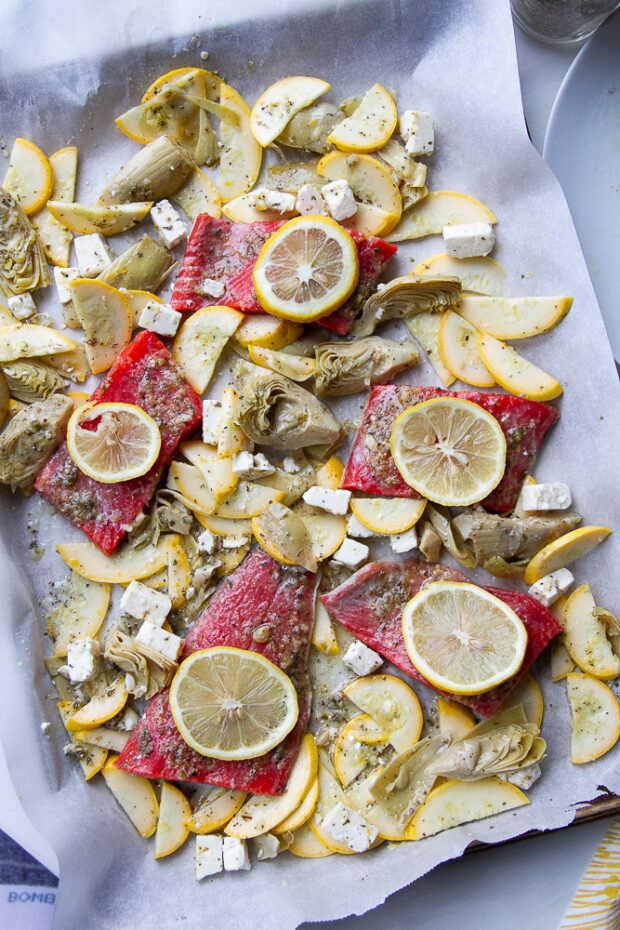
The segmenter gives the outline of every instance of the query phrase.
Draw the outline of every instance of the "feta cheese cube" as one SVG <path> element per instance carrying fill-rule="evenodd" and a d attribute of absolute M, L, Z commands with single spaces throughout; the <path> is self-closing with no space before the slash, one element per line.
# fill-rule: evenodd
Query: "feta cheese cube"
<path fill-rule="evenodd" d="M 336 490 L 319 486 L 313 486 L 303 493 L 303 500 L 311 506 L 314 506 L 336 515 L 345 515 L 349 507 L 349 503 L 352 495 L 351 491 L 339 489 Z"/>
<path fill-rule="evenodd" d="M 61 304 L 67 304 L 71 302 L 72 296 L 69 286 L 70 282 L 81 276 L 78 268 L 62 268 L 55 266 L 53 270 L 58 299 Z"/>
<path fill-rule="evenodd" d="M 110 263 L 114 257 L 105 240 L 100 234 L 96 233 L 75 237 L 73 240 L 79 273 L 82 277 L 94 277 L 101 273 Z"/>
<path fill-rule="evenodd" d="M 406 153 L 411 156 L 432 154 L 434 148 L 434 123 L 431 114 L 419 111 L 409 110 L 404 112 L 400 118 L 400 133 L 405 145 Z"/>
<path fill-rule="evenodd" d="M 68 645 L 67 654 L 67 664 L 59 669 L 59 672 L 69 679 L 72 684 L 85 682 L 93 679 L 99 670 L 101 652 L 99 642 L 90 638 L 76 639 Z"/>
<path fill-rule="evenodd" d="M 347 517 L 347 534 L 352 537 L 361 538 L 368 538 L 381 535 L 362 524 L 355 515 L 351 513 Z"/>
<path fill-rule="evenodd" d="M 173 248 L 181 242 L 187 235 L 187 229 L 179 214 L 168 200 L 161 200 L 152 207 L 150 211 L 151 218 L 161 241 L 167 249 Z"/>
<path fill-rule="evenodd" d="M 313 184 L 305 184 L 300 187 L 298 192 L 295 204 L 296 209 L 299 214 L 304 215 L 320 214 L 324 216 L 327 212 L 324 200 L 320 191 Z"/>
<path fill-rule="evenodd" d="M 495 233 L 491 224 L 484 222 L 470 223 L 443 226 L 442 235 L 447 253 L 458 258 L 467 258 L 488 255 L 493 249 L 495 242 Z"/>
<path fill-rule="evenodd" d="M 223 863 L 225 871 L 251 870 L 251 865 L 245 840 L 234 837 L 224 836 L 223 841 Z"/>
<path fill-rule="evenodd" d="M 275 467 L 271 464 L 263 453 L 258 453 L 254 455 L 248 451 L 241 451 L 233 455 L 232 470 L 235 475 L 242 479 L 250 480 L 275 473 Z"/>
<path fill-rule="evenodd" d="M 223 549 L 232 549 L 244 546 L 249 543 L 249 536 L 243 535 L 229 535 L 223 536 L 221 544 Z"/>
<path fill-rule="evenodd" d="M 223 861 L 223 838 L 216 834 L 208 834 L 206 835 L 197 835 L 195 846 L 195 875 L 197 882 L 208 876 L 222 872 L 224 868 Z"/>
<path fill-rule="evenodd" d="M 571 506 L 572 500 L 570 489 L 565 483 L 559 482 L 552 483 L 528 483 L 523 485 L 520 496 L 520 505 L 524 511 L 564 510 Z"/>
<path fill-rule="evenodd" d="M 379 668 L 383 663 L 383 658 L 377 653 L 358 640 L 351 643 L 344 654 L 342 658 L 345 665 L 358 675 L 363 677 L 371 674 Z"/>
<path fill-rule="evenodd" d="M 217 445 L 221 426 L 222 405 L 220 402 L 211 400 L 203 400 L 203 417 L 202 426 L 203 442 L 210 445 Z"/>
<path fill-rule="evenodd" d="M 339 802 L 324 819 L 322 825 L 323 830 L 329 833 L 337 842 L 346 844 L 351 851 L 359 853 L 366 852 L 378 837 L 378 829 L 369 823 L 356 811 Z"/>
<path fill-rule="evenodd" d="M 21 320 L 28 319 L 37 313 L 37 308 L 31 295 L 27 292 L 8 298 L 7 304 L 13 315 L 16 319 Z"/>
<path fill-rule="evenodd" d="M 183 647 L 183 639 L 177 636 L 173 633 L 165 630 L 146 619 L 142 624 L 138 632 L 135 637 L 135 641 L 144 645 L 164 656 L 172 662 L 176 661 Z"/>
<path fill-rule="evenodd" d="M 120 608 L 122 612 L 136 619 L 149 622 L 159 627 L 164 623 L 172 607 L 172 601 L 168 595 L 153 589 L 144 584 L 137 581 L 132 581 L 125 590 L 120 600 Z"/>
<path fill-rule="evenodd" d="M 345 537 L 344 541 L 332 556 L 332 561 L 353 568 L 357 567 L 369 557 L 369 547 L 352 539 Z"/>
<path fill-rule="evenodd" d="M 411 527 L 410 529 L 400 533 L 391 535 L 390 538 L 390 544 L 392 551 L 398 554 L 408 552 L 416 548 L 418 544 L 418 539 L 417 532 L 415 527 Z"/>
<path fill-rule="evenodd" d="M 212 278 L 206 277 L 196 288 L 197 293 L 210 298 L 218 299 L 223 296 L 226 290 L 226 286 L 221 282 Z"/>
<path fill-rule="evenodd" d="M 196 541 L 200 551 L 211 555 L 217 548 L 217 540 L 213 533 L 212 533 L 206 528 L 198 537 Z"/>
<path fill-rule="evenodd" d="M 150 300 L 144 306 L 139 318 L 138 325 L 143 328 L 151 331 L 163 336 L 175 336 L 182 319 L 182 314 L 176 311 L 171 307 L 165 304 Z"/>
<path fill-rule="evenodd" d="M 257 860 L 261 861 L 267 859 L 271 859 L 276 858 L 280 850 L 280 842 L 277 836 L 270 833 L 266 833 L 253 838 L 253 844 Z"/>
<path fill-rule="evenodd" d="M 342 179 L 330 182 L 322 188 L 322 197 L 332 218 L 337 221 L 342 221 L 354 215 L 357 211 L 357 205 L 355 201 L 353 193 L 348 183 L 345 179 Z"/>
<path fill-rule="evenodd" d="M 540 602 L 546 607 L 548 607 L 558 600 L 560 596 L 572 586 L 574 582 L 574 575 L 566 568 L 562 568 L 547 575 L 535 582 L 528 590 L 528 594 Z"/>
<path fill-rule="evenodd" d="M 533 764 L 522 768 L 510 773 L 502 775 L 502 778 L 523 790 L 529 789 L 540 777 L 542 773 L 540 766 L 537 762 Z"/>
<path fill-rule="evenodd" d="M 262 212 L 269 210 L 274 210 L 280 213 L 295 211 L 295 196 L 289 193 L 262 187 L 254 190 L 249 198 L 250 205 L 255 209 Z"/>

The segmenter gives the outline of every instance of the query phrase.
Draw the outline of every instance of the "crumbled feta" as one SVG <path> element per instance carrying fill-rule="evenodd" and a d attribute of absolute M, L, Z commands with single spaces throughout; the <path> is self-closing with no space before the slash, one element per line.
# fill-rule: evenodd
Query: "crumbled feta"
<path fill-rule="evenodd" d="M 347 534 L 352 537 L 361 538 L 368 538 L 380 535 L 360 522 L 355 515 L 352 513 L 347 516 Z"/>
<path fill-rule="evenodd" d="M 351 491 L 339 489 L 332 489 L 316 485 L 304 492 L 303 499 L 309 506 L 314 506 L 336 515 L 345 515 L 349 507 L 349 503 L 352 495 Z"/>
<path fill-rule="evenodd" d="M 286 456 L 282 462 L 282 467 L 285 472 L 289 474 L 295 474 L 299 472 L 301 468 L 298 462 L 295 457 L 291 456 Z"/>
<path fill-rule="evenodd" d="M 227 549 L 232 549 L 244 546 L 249 543 L 249 536 L 239 534 L 241 535 L 227 535 L 222 537 L 222 548 Z"/>
<path fill-rule="evenodd" d="M 198 537 L 196 541 L 200 551 L 211 555 L 217 547 L 217 540 L 213 533 L 206 528 Z"/>
<path fill-rule="evenodd" d="M 547 607 L 551 606 L 566 591 L 574 584 L 574 575 L 566 568 L 562 568 L 547 575 L 535 582 L 528 590 L 528 594 Z"/>
<path fill-rule="evenodd" d="M 82 683 L 93 679 L 99 670 L 101 652 L 99 642 L 90 638 L 76 639 L 67 646 L 67 664 L 60 668 L 59 672 L 69 679 L 72 684 Z"/>
<path fill-rule="evenodd" d="M 406 153 L 411 156 L 432 154 L 434 148 L 434 123 L 431 114 L 419 111 L 409 110 L 404 112 L 400 118 L 400 133 L 405 145 Z"/>
<path fill-rule="evenodd" d="M 249 200 L 250 205 L 255 209 L 262 212 L 269 210 L 274 210 L 280 213 L 295 211 L 295 196 L 292 194 L 267 188 L 261 187 L 254 189 Z"/>
<path fill-rule="evenodd" d="M 253 838 L 253 844 L 257 860 L 261 861 L 267 859 L 271 859 L 276 858 L 280 850 L 280 842 L 277 836 L 270 833 L 266 833 Z"/>
<path fill-rule="evenodd" d="M 377 653 L 358 640 L 354 640 L 348 647 L 342 658 L 345 665 L 358 675 L 363 677 L 371 674 L 379 668 L 383 663 L 383 658 Z"/>
<path fill-rule="evenodd" d="M 138 581 L 132 581 L 125 590 L 120 600 L 120 611 L 136 619 L 149 622 L 159 627 L 164 623 L 172 607 L 172 601 L 167 594 L 153 589 Z"/>
<path fill-rule="evenodd" d="M 43 721 L 40 725 L 41 732 L 46 736 L 49 732 L 51 728 L 51 723 L 48 721 Z"/>
<path fill-rule="evenodd" d="M 13 315 L 16 319 L 21 320 L 28 319 L 37 313 L 37 307 L 30 293 L 24 293 L 8 298 L 7 304 Z"/>
<path fill-rule="evenodd" d="M 324 200 L 320 191 L 313 184 L 305 184 L 300 187 L 297 196 L 295 206 L 298 213 L 302 215 L 314 215 L 318 214 L 325 215 L 327 212 Z"/>
<path fill-rule="evenodd" d="M 196 880 L 199 881 L 208 876 L 222 872 L 224 868 L 223 861 L 223 838 L 215 834 L 209 834 L 205 835 L 197 835 L 195 846 L 195 872 Z"/>
<path fill-rule="evenodd" d="M 251 870 L 251 865 L 245 840 L 234 837 L 224 836 L 223 841 L 223 863 L 225 871 Z"/>
<path fill-rule="evenodd" d="M 68 304 L 72 299 L 72 295 L 69 286 L 70 282 L 81 276 L 78 269 L 73 267 L 65 268 L 61 268 L 56 266 L 53 270 L 58 299 L 61 304 Z"/>
<path fill-rule="evenodd" d="M 403 532 L 396 534 L 390 535 L 390 544 L 392 551 L 398 554 L 408 552 L 416 548 L 418 544 L 418 536 L 415 526 Z"/>
<path fill-rule="evenodd" d="M 442 235 L 447 253 L 457 258 L 467 258 L 488 255 L 493 249 L 495 242 L 495 235 L 492 224 L 485 222 L 475 222 L 471 223 L 449 225 L 443 226 Z"/>
<path fill-rule="evenodd" d="M 163 244 L 167 249 L 171 249 L 180 243 L 187 235 L 187 229 L 179 214 L 168 200 L 161 200 L 152 207 L 150 211 L 151 218 L 159 236 Z"/>
<path fill-rule="evenodd" d="M 335 221 L 342 221 L 354 215 L 357 211 L 357 205 L 355 201 L 353 193 L 348 183 L 345 179 L 335 180 L 323 186 L 321 193 L 330 215 Z"/>
<path fill-rule="evenodd" d="M 324 819 L 322 825 L 323 830 L 328 833 L 339 843 L 343 843 L 354 852 L 360 853 L 367 851 L 377 838 L 378 834 L 377 828 L 366 821 L 358 812 L 347 807 L 340 801 Z"/>
<path fill-rule="evenodd" d="M 210 445 L 217 445 L 221 427 L 222 405 L 220 402 L 211 400 L 203 400 L 203 419 L 202 424 L 203 442 Z"/>
<path fill-rule="evenodd" d="M 73 240 L 79 273 L 84 277 L 94 277 L 102 272 L 111 262 L 114 257 L 105 240 L 100 234 L 96 233 L 75 237 Z"/>
<path fill-rule="evenodd" d="M 242 479 L 250 480 L 261 477 L 273 474 L 276 468 L 271 464 L 263 453 L 258 453 L 254 455 L 248 451 L 241 451 L 233 455 L 232 468 L 233 473 Z"/>
<path fill-rule="evenodd" d="M 535 763 L 510 773 L 502 775 L 502 778 L 523 790 L 529 789 L 540 777 L 542 773 L 539 763 Z"/>
<path fill-rule="evenodd" d="M 171 632 L 167 631 L 147 620 L 143 622 L 138 632 L 135 637 L 136 642 L 142 643 L 165 657 L 172 662 L 176 661 L 180 653 L 183 646 L 183 639 Z"/>
<path fill-rule="evenodd" d="M 565 483 L 557 482 L 553 483 L 524 484 L 520 496 L 520 504 L 523 510 L 528 511 L 553 510 L 563 510 L 571 506 L 572 500 L 570 489 Z"/>
<path fill-rule="evenodd" d="M 369 547 L 346 536 L 343 542 L 333 555 L 332 561 L 354 568 L 358 567 L 361 563 L 367 559 L 369 555 Z"/>
<path fill-rule="evenodd" d="M 144 328 L 163 336 L 175 336 L 182 319 L 182 314 L 176 311 L 171 307 L 167 305 L 150 299 L 144 306 L 140 315 L 138 323 L 140 327 Z"/>
<path fill-rule="evenodd" d="M 211 298 L 218 299 L 223 296 L 226 290 L 226 286 L 221 282 L 212 278 L 207 277 L 196 287 L 196 291 L 203 296 Z"/>

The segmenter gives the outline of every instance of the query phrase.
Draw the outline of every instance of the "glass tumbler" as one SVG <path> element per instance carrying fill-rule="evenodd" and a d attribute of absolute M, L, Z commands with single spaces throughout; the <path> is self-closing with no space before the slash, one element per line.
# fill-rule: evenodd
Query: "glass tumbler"
<path fill-rule="evenodd" d="M 510 0 L 514 20 L 525 32 L 535 38 L 548 43 L 560 45 L 567 45 L 579 42 L 591 35 L 606 18 L 620 5 L 618 0 Z"/>

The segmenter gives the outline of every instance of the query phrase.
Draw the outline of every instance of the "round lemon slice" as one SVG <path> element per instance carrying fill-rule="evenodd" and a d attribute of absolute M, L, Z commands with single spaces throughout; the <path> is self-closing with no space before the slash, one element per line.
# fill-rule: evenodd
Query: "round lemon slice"
<path fill-rule="evenodd" d="M 254 284 L 259 301 L 268 312 L 285 319 L 302 322 L 311 321 L 327 314 L 341 305 L 354 292 L 359 276 L 358 251 L 350 234 L 331 218 L 316 215 L 297 217 L 287 222 L 265 243 L 254 268 Z"/>
<path fill-rule="evenodd" d="M 504 473 L 506 460 L 506 441 L 498 420 L 475 403 L 453 397 L 440 397 L 428 400 L 406 409 L 396 420 L 391 437 L 391 451 L 398 469 L 404 480 L 424 497 L 434 502 L 448 506 L 466 506 L 484 499 L 499 483 Z"/>
<path fill-rule="evenodd" d="M 432 685 L 449 693 L 467 695 L 484 693 L 512 677 L 519 669 L 523 661 L 528 641 L 527 632 L 521 620 L 506 604 L 483 589 L 471 584 L 454 582 L 434 582 L 425 586 L 406 604 L 402 621 L 405 644 L 411 661 Z"/>
<path fill-rule="evenodd" d="M 263 755 L 279 744 L 295 726 L 298 716 L 297 694 L 289 677 L 279 668 L 260 654 L 232 647 L 213 647 L 195 652 L 182 662 L 174 677 L 170 691 L 170 706 L 176 724 L 185 742 L 202 755 L 225 760 L 248 759 Z"/>
<path fill-rule="evenodd" d="M 376 498 L 353 498 L 350 504 L 353 514 L 364 526 L 377 533 L 384 535 L 389 535 L 404 532 L 414 526 L 420 518 L 426 506 L 427 501 L 423 499 L 393 498 L 378 497 Z"/>
<path fill-rule="evenodd" d="M 161 444 L 160 430 L 154 419 L 141 408 L 132 404 L 116 403 L 84 404 L 73 412 L 67 427 L 67 442 L 69 454 L 80 470 L 96 481 L 109 484 L 129 480 L 145 474 L 155 463 L 159 455 Z"/>
<path fill-rule="evenodd" d="M 54 178 L 53 170 L 48 159 L 38 146 L 26 139 L 17 138 L 14 143 L 10 158 L 8 169 L 3 182 L 4 188 L 16 197 L 20 206 L 26 215 L 32 215 L 42 208 L 52 193 Z"/>

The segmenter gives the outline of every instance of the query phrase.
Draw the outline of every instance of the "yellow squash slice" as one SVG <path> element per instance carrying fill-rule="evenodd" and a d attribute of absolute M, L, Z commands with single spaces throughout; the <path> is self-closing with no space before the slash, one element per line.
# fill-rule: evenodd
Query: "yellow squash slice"
<path fill-rule="evenodd" d="M 32 216 L 31 220 L 46 256 L 51 263 L 60 267 L 68 268 L 72 238 L 72 233 L 52 216 L 48 208 L 44 206 L 41 210 Z M 70 202 L 74 200 L 77 167 L 78 151 L 76 147 L 71 146 L 59 150 L 50 156 L 49 161 L 54 173 L 54 181 L 50 197 L 53 201 Z"/>
<path fill-rule="evenodd" d="M 372 498 L 352 498 L 350 504 L 351 509 L 356 518 L 365 526 L 374 532 L 384 535 L 390 535 L 404 532 L 416 524 L 424 512 L 427 501 L 423 499 L 394 498 L 382 497 Z"/>
<path fill-rule="evenodd" d="M 155 836 L 155 858 L 162 858 L 174 852 L 183 845 L 189 834 L 189 828 L 186 824 L 187 819 L 191 816 L 191 810 L 189 802 L 184 794 L 175 786 L 163 780 L 161 787 L 161 793 L 159 807 L 159 814 Z"/>
<path fill-rule="evenodd" d="M 93 373 L 100 373 L 109 369 L 117 357 L 130 342 L 133 325 L 133 318 L 128 301 L 119 290 L 101 281 L 84 278 L 76 278 L 70 285 L 75 312 L 84 330 L 86 338 L 86 354 Z"/>
<path fill-rule="evenodd" d="M 188 381 L 197 393 L 204 392 L 213 374 L 217 362 L 229 339 L 235 332 L 243 318 L 243 313 L 225 306 L 204 307 L 190 316 L 182 325 L 174 341 L 173 356 L 182 369 Z"/>
<path fill-rule="evenodd" d="M 43 152 L 32 142 L 23 138 L 17 138 L 14 143 L 10 157 L 8 169 L 3 182 L 3 187 L 16 198 L 21 208 L 27 216 L 34 214 L 44 206 L 52 191 L 54 178 L 53 171 L 49 161 Z"/>
<path fill-rule="evenodd" d="M 213 832 L 224 826 L 241 807 L 247 796 L 246 792 L 238 790 L 216 787 L 211 789 L 204 799 L 200 802 L 185 822 L 192 833 L 205 834 Z"/>
<path fill-rule="evenodd" d="M 146 838 L 152 835 L 156 830 L 159 811 L 159 806 L 151 780 L 118 769 L 114 764 L 118 756 L 109 757 L 102 771 L 106 783 L 116 800 L 123 809 L 138 832 Z"/>
<path fill-rule="evenodd" d="M 188 179 L 170 198 L 183 209 L 190 220 L 194 221 L 200 213 L 206 213 L 215 218 L 219 218 L 221 214 L 221 197 L 216 187 L 205 172 L 196 167 L 190 175 Z M 228 125 L 223 122 L 223 126 Z"/>
<path fill-rule="evenodd" d="M 328 138 L 329 142 L 346 152 L 369 152 L 378 150 L 388 141 L 394 130 L 397 120 L 397 112 L 393 97 L 378 83 L 365 93 L 355 111 L 335 126 Z"/>
<path fill-rule="evenodd" d="M 571 297 L 530 297 L 514 298 L 466 295 L 462 297 L 460 304 L 455 311 L 480 331 L 498 339 L 516 340 L 531 337 L 549 331 L 563 319 L 571 308 L 573 301 Z"/>
<path fill-rule="evenodd" d="M 485 366 L 480 356 L 477 346 L 478 331 L 472 324 L 455 312 L 447 310 L 443 315 L 438 334 L 440 356 L 443 363 L 454 377 L 474 386 L 485 387 L 492 387 L 495 383 L 494 379 Z"/>
<path fill-rule="evenodd" d="M 511 347 L 487 334 L 480 333 L 477 337 L 477 348 L 484 365 L 499 384 L 511 393 L 525 397 L 530 400 L 546 401 L 557 398 L 564 390 L 559 382 L 523 357 Z"/>
<path fill-rule="evenodd" d="M 104 236 L 112 236 L 126 231 L 138 225 L 151 208 L 152 202 L 129 203 L 117 204 L 106 206 L 89 206 L 84 204 L 50 200 L 47 205 L 52 216 L 71 231 L 83 234 L 99 233 Z"/>
<path fill-rule="evenodd" d="M 6 363 L 22 358 L 30 358 L 69 352 L 75 349 L 75 343 L 63 334 L 49 327 L 36 324 L 16 324 L 0 327 L 0 363 Z"/>
<path fill-rule="evenodd" d="M 64 584 L 62 600 L 50 617 L 54 641 L 54 655 L 60 657 L 66 656 L 68 645 L 75 640 L 96 636 L 105 618 L 110 600 L 110 585 L 86 579 L 74 572 Z"/>
<path fill-rule="evenodd" d="M 441 233 L 444 226 L 478 222 L 496 223 L 497 219 L 489 209 L 479 201 L 465 194 L 452 191 L 441 191 L 430 193 L 417 204 L 405 211 L 398 225 L 387 238 L 392 243 Z"/>
<path fill-rule="evenodd" d="M 124 675 L 120 674 L 109 686 L 103 687 L 82 707 L 73 714 L 66 722 L 66 728 L 74 732 L 89 729 L 100 726 L 118 714 L 124 707 L 128 698 Z"/>
<path fill-rule="evenodd" d="M 328 83 L 318 78 L 302 76 L 295 76 L 282 79 L 268 87 L 258 99 L 252 108 L 250 118 L 250 127 L 256 141 L 263 147 L 268 145 L 277 138 L 294 115 L 300 110 L 310 105 L 331 87 Z"/>
<path fill-rule="evenodd" d="M 220 168 L 219 191 L 222 202 L 226 203 L 247 192 L 253 187 L 259 175 L 262 157 L 262 147 L 253 136 L 250 124 L 251 111 L 248 105 L 238 92 L 222 82 L 219 86 L 220 103 L 238 114 L 240 123 L 239 127 L 233 126 L 230 122 L 222 121 L 220 127 Z"/>
<path fill-rule="evenodd" d="M 515 786 L 498 778 L 491 777 L 471 782 L 447 781 L 432 790 L 425 801 L 415 814 L 407 830 L 407 839 L 418 840 L 462 824 L 478 820 L 526 805 L 530 803 L 525 794 Z"/>
<path fill-rule="evenodd" d="M 131 549 L 121 546 L 112 556 L 107 556 L 91 542 L 83 542 L 60 544 L 56 547 L 59 554 L 72 569 L 83 577 L 94 581 L 121 584 L 128 584 L 133 580 L 141 580 L 157 573 L 167 566 L 167 552 L 171 542 L 178 542 L 178 535 L 168 534 L 160 537 L 156 545 L 152 544 L 141 549 Z"/>
<path fill-rule="evenodd" d="M 377 725 L 388 734 L 388 740 L 397 752 L 403 752 L 418 740 L 422 729 L 423 718 L 419 700 L 411 688 L 398 678 L 390 675 L 372 675 L 356 679 L 343 689 L 344 695 L 365 713 L 371 716 Z"/>
<path fill-rule="evenodd" d="M 527 585 L 531 585 L 542 577 L 568 565 L 585 554 L 592 548 L 605 540 L 613 532 L 609 528 L 597 526 L 587 526 L 578 528 L 562 536 L 550 543 L 538 552 L 529 562 L 524 574 L 524 581 Z"/>
<path fill-rule="evenodd" d="M 608 636 L 606 626 L 596 613 L 596 604 L 589 585 L 585 583 L 571 593 L 566 602 L 562 615 L 562 624 L 565 630 L 564 641 L 571 659 L 585 672 L 599 679 L 608 680 L 616 678 L 620 673 L 620 658 L 616 653 Z"/>
<path fill-rule="evenodd" d="M 571 712 L 572 729 L 571 746 L 571 761 L 577 765 L 593 761 L 608 752 L 617 742 L 620 735 L 620 705 L 610 688 L 598 679 L 586 674 L 571 673 L 566 676 L 567 694 Z"/>
<path fill-rule="evenodd" d="M 419 275 L 444 276 L 454 276 L 461 279 L 463 290 L 495 297 L 504 297 L 506 286 L 506 271 L 500 263 L 489 256 L 485 256 L 460 259 L 445 253 L 440 253 L 425 259 L 416 266 L 413 273 Z"/>

